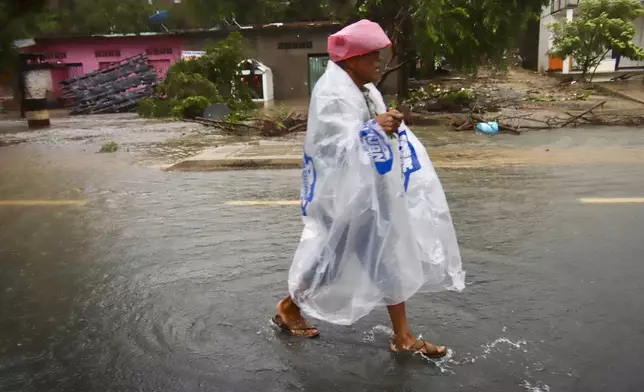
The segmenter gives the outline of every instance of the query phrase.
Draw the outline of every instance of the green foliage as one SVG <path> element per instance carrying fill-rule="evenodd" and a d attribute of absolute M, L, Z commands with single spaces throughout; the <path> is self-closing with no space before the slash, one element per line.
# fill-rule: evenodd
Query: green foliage
<path fill-rule="evenodd" d="M 472 109 L 477 102 L 477 96 L 474 90 L 469 88 L 443 87 L 436 85 L 430 85 L 426 88 L 422 87 L 416 90 L 411 91 L 408 98 L 402 104 L 411 110 L 420 109 L 424 111 L 438 111 L 459 112 L 465 109 Z"/>
<path fill-rule="evenodd" d="M 547 95 L 527 96 L 522 99 L 523 101 L 534 102 L 545 102 L 568 101 L 584 101 L 589 100 L 590 94 L 586 92 L 577 92 L 570 95 L 559 99 L 551 95 Z"/>
<path fill-rule="evenodd" d="M 243 50 L 244 46 L 243 37 L 238 33 L 232 33 L 223 41 L 215 45 L 209 45 L 204 56 L 193 60 L 179 61 L 169 69 L 166 79 L 159 89 L 160 93 L 172 99 L 182 99 L 192 96 L 205 96 L 214 103 L 224 103 L 234 110 L 248 109 L 252 107 L 251 92 L 247 85 L 240 80 L 239 74 L 242 69 L 240 65 L 246 58 Z"/>
<path fill-rule="evenodd" d="M 138 103 L 136 109 L 137 113 L 140 117 L 149 118 L 156 117 L 155 112 L 156 108 L 155 99 L 151 98 L 145 98 Z"/>
<path fill-rule="evenodd" d="M 181 6 L 186 19 L 191 26 L 204 27 L 211 27 L 222 22 L 225 17 L 230 22 L 234 18 L 239 24 L 249 24 L 294 21 L 327 20 L 336 16 L 352 14 L 356 1 L 336 0 L 291 0 L 287 1 L 281 0 L 183 0 Z"/>
<path fill-rule="evenodd" d="M 250 111 L 233 111 L 224 117 L 224 121 L 235 123 L 238 123 L 251 120 L 252 116 Z"/>
<path fill-rule="evenodd" d="M 81 35 L 121 33 L 137 33 L 149 30 L 148 18 L 157 9 L 145 1 L 133 0 L 75 0 L 73 8 L 70 3 L 64 4 L 58 9 L 45 11 L 37 15 L 33 33 L 38 36 L 47 35 Z"/>
<path fill-rule="evenodd" d="M 106 143 L 102 145 L 99 151 L 99 153 L 114 153 L 118 151 L 119 147 L 117 143 L 113 141 Z"/>
<path fill-rule="evenodd" d="M 199 73 L 194 73 L 178 72 L 171 68 L 164 81 L 159 87 L 158 91 L 171 99 L 182 100 L 189 97 L 196 96 L 202 96 L 207 97 L 211 100 L 219 101 L 217 87 L 203 75 Z"/>
<path fill-rule="evenodd" d="M 173 108 L 178 104 L 178 101 L 174 99 L 170 99 L 150 98 L 146 98 L 138 103 L 137 108 L 137 114 L 142 117 L 147 118 L 162 118 L 171 117 Z"/>
<path fill-rule="evenodd" d="M 179 104 L 175 106 L 172 110 L 174 117 L 183 118 L 193 119 L 197 117 L 201 117 L 204 111 L 207 107 L 211 105 L 211 101 L 207 98 L 202 96 L 194 96 L 186 98 Z"/>
<path fill-rule="evenodd" d="M 197 59 L 177 62 L 169 70 L 164 81 L 157 87 L 158 95 L 153 99 L 145 100 L 140 103 L 137 112 L 143 117 L 167 117 L 171 116 L 193 118 L 200 115 L 203 110 L 212 103 L 224 103 L 234 112 L 239 112 L 253 108 L 251 91 L 246 84 L 242 82 L 239 75 L 242 69 L 241 63 L 246 59 L 243 51 L 244 45 L 243 37 L 238 33 L 232 33 L 223 41 L 215 45 L 209 45 L 205 55 Z M 195 111 L 207 100 L 208 104 L 201 109 L 198 114 L 194 116 Z M 200 98 L 198 106 L 195 98 Z"/>
<path fill-rule="evenodd" d="M 549 0 L 483 0 L 479 1 L 461 0 L 402 0 L 398 1 L 378 0 L 366 0 L 360 3 L 357 13 L 360 17 L 368 17 L 379 22 L 387 31 L 394 42 L 394 49 L 401 54 L 400 50 L 412 50 L 427 64 L 434 64 L 435 58 L 445 58 L 450 65 L 457 69 L 473 71 L 482 63 L 491 63 L 502 68 L 506 65 L 507 52 L 517 47 L 520 34 L 529 20 L 538 18 L 544 5 L 548 4 Z M 402 34 L 406 13 L 412 25 L 411 34 Z M 408 45 L 407 40 L 411 40 L 410 48 L 405 49 Z"/>
<path fill-rule="evenodd" d="M 469 88 L 442 88 L 436 85 L 429 85 L 428 89 L 422 88 L 411 92 L 408 99 L 404 103 L 407 105 L 413 105 L 420 102 L 431 100 L 435 100 L 439 102 L 447 102 L 465 106 L 473 102 L 476 97 L 474 90 Z"/>
<path fill-rule="evenodd" d="M 580 3 L 580 15 L 571 22 L 553 23 L 549 25 L 553 35 L 553 47 L 550 52 L 551 55 L 563 58 L 572 56 L 581 68 L 584 78 L 591 71 L 591 80 L 597 67 L 605 56 L 612 50 L 624 57 L 636 60 L 644 60 L 644 50 L 636 45 L 633 40 L 636 31 L 633 22 L 637 17 L 644 14 L 644 8 L 639 1 L 631 0 L 586 0 Z"/>
<path fill-rule="evenodd" d="M 459 90 L 453 90 L 445 92 L 440 98 L 445 101 L 452 102 L 461 105 L 468 105 L 474 100 L 475 96 L 473 89 L 466 89 L 462 88 Z"/>

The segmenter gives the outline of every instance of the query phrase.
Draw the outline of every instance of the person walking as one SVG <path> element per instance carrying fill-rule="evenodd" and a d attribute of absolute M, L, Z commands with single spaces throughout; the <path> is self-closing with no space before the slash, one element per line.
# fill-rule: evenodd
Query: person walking
<path fill-rule="evenodd" d="M 303 317 L 303 313 L 323 321 L 343 325 L 353 324 L 381 304 L 387 307 L 394 332 L 389 348 L 393 352 L 419 353 L 436 358 L 444 356 L 448 349 L 416 338 L 408 324 L 405 302 L 418 291 L 464 290 L 464 275 L 460 254 L 444 191 L 424 148 L 404 124 L 402 114 L 394 109 L 387 109 L 381 94 L 374 85 L 380 78 L 381 51 L 391 46 L 391 42 L 379 24 L 362 19 L 328 38 L 329 65 L 312 92 L 304 150 L 301 202 L 304 227 L 300 243 L 289 272 L 289 295 L 277 304 L 277 313 L 271 320 L 281 331 L 293 336 L 312 338 L 320 336 L 320 331 Z"/>

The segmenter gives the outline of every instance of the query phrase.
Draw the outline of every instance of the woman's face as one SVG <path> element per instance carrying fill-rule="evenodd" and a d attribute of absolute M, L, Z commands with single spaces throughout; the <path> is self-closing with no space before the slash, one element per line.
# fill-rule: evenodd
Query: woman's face
<path fill-rule="evenodd" d="M 347 70 L 366 84 L 378 82 L 380 78 L 380 63 L 381 65 L 380 51 L 376 51 L 368 54 L 351 58 L 345 61 Z"/>

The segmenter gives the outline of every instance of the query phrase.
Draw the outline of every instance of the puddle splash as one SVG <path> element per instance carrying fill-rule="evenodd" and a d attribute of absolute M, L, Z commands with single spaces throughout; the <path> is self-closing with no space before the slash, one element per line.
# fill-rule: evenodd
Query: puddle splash
<path fill-rule="evenodd" d="M 422 358 L 428 362 L 432 363 L 442 374 L 447 373 L 455 375 L 456 374 L 453 369 L 454 365 L 460 364 L 454 360 L 455 353 L 452 349 L 448 349 L 447 354 L 443 358 L 437 359 L 431 358 L 423 354 L 419 354 Z"/>
<path fill-rule="evenodd" d="M 521 385 L 526 391 L 531 392 L 551 392 L 551 390 L 549 386 L 548 385 L 541 382 L 537 382 L 533 385 L 525 379 Z"/>
<path fill-rule="evenodd" d="M 383 325 L 377 325 L 373 327 L 368 331 L 364 332 L 363 335 L 362 341 L 370 343 L 375 342 L 376 335 L 380 334 L 382 335 L 386 335 L 388 338 L 393 337 L 394 333 L 392 329 Z"/>
<path fill-rule="evenodd" d="M 486 358 L 492 351 L 494 349 L 500 344 L 506 344 L 516 349 L 520 349 L 528 344 L 525 340 L 521 340 L 514 342 L 507 338 L 499 338 L 491 343 L 483 345 L 484 349 L 483 353 L 482 358 Z M 528 352 L 524 347 L 523 352 Z"/>

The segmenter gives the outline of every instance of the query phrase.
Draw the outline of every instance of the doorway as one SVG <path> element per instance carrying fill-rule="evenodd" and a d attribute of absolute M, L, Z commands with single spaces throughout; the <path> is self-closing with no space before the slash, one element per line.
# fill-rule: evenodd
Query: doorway
<path fill-rule="evenodd" d="M 326 69 L 330 57 L 326 54 L 322 55 L 309 55 L 308 59 L 309 77 L 309 94 L 311 94 L 315 85 L 320 78 L 324 73 Z"/>

